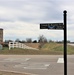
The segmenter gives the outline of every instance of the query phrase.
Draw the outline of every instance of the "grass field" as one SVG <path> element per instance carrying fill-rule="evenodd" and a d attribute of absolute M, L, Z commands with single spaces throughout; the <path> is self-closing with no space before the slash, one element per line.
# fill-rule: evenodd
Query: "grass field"
<path fill-rule="evenodd" d="M 55 43 L 48 43 L 44 44 L 41 48 L 38 49 L 40 50 L 31 50 L 25 49 L 15 48 L 10 50 L 6 47 L 3 48 L 3 50 L 0 50 L 0 54 L 10 54 L 23 55 L 58 55 L 63 54 L 63 50 L 64 52 L 63 48 L 63 44 Z M 74 54 L 74 46 L 72 46 L 68 45 L 67 48 L 67 53 L 70 54 Z"/>

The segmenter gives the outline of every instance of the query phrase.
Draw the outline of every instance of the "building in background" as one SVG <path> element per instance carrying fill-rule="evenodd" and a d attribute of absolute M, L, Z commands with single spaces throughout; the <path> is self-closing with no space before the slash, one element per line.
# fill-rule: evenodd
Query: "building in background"
<path fill-rule="evenodd" d="M 3 43 L 3 30 L 4 29 L 0 28 L 0 43 Z"/>

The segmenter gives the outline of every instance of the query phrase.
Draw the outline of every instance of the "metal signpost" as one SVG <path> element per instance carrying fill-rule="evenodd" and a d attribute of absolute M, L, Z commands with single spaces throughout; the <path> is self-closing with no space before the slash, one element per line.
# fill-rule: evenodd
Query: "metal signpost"
<path fill-rule="evenodd" d="M 67 19 L 66 21 L 67 17 L 67 11 L 62 12 L 64 13 L 64 75 L 67 75 Z"/>
<path fill-rule="evenodd" d="M 67 14 L 67 11 L 66 10 L 62 13 L 64 13 L 64 23 L 41 23 L 40 25 L 40 29 L 47 29 L 54 30 L 52 29 L 57 30 L 64 30 L 64 75 L 67 75 L 67 24 L 66 26 L 67 22 L 67 19 L 66 21 L 67 17 L 66 18 Z"/>

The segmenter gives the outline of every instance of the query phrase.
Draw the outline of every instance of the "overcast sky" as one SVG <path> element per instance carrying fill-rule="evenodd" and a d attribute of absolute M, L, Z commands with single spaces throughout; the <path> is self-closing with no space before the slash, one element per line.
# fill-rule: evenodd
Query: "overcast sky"
<path fill-rule="evenodd" d="M 44 35 L 47 39 L 58 40 L 63 40 L 63 30 L 40 30 L 39 25 L 40 27 L 40 23 L 53 23 L 57 22 L 58 23 L 63 22 L 63 11 L 66 10 L 67 10 L 67 18 L 68 22 L 67 20 L 68 36 L 68 40 L 73 41 L 74 41 L 74 28 L 73 30 L 74 26 L 74 0 L 0 0 L 0 28 L 3 28 L 4 30 L 4 41 L 5 39 L 7 40 L 9 39 L 14 40 L 18 38 L 21 40 L 25 40 L 27 38 L 33 38 L 33 40 L 36 39 L 38 39 L 39 35 Z"/>

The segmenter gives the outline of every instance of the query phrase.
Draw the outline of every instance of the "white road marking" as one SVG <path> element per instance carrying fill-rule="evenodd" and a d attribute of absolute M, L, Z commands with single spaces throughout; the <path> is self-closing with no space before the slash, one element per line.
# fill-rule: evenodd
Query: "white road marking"
<path fill-rule="evenodd" d="M 38 63 L 26 63 L 22 64 L 16 65 L 13 67 L 18 68 L 30 69 L 47 69 L 47 68 L 50 64 Z"/>
<path fill-rule="evenodd" d="M 35 63 L 37 64 L 33 64 L 29 66 L 23 68 L 26 69 L 47 69 L 47 67 L 51 64 L 41 64 L 37 63 L 39 64 Z"/>
<path fill-rule="evenodd" d="M 15 61 L 27 61 L 31 59 L 32 58 L 6 58 L 8 59 L 4 59 L 4 61 L 12 61 L 10 62 Z"/>
<path fill-rule="evenodd" d="M 51 64 L 45 64 L 46 68 L 47 67 Z"/>
<path fill-rule="evenodd" d="M 22 67 L 25 69 L 48 69 L 46 68 L 35 68 L 31 67 L 33 68 L 29 67 L 30 68 L 26 67 Z"/>
<path fill-rule="evenodd" d="M 26 58 L 25 61 L 27 61 L 31 59 L 32 58 Z"/>
<path fill-rule="evenodd" d="M 64 63 L 64 58 L 58 58 L 57 64 L 58 63 Z"/>

